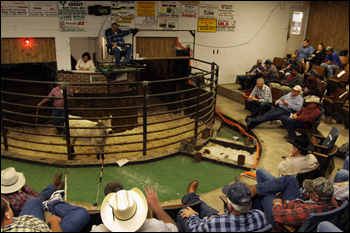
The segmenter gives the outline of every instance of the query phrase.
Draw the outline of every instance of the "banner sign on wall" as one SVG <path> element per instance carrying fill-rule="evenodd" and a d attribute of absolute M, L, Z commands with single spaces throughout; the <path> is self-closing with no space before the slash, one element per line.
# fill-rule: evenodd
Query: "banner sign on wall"
<path fill-rule="evenodd" d="M 156 30 L 158 27 L 157 17 L 135 17 L 135 28 L 148 29 L 152 29 Z"/>
<path fill-rule="evenodd" d="M 30 16 L 49 17 L 56 17 L 58 16 L 58 12 L 57 1 L 30 1 Z"/>
<path fill-rule="evenodd" d="M 123 30 L 128 30 L 134 28 L 134 18 L 136 17 L 124 17 L 116 16 L 112 16 L 111 19 L 112 22 L 114 23 L 114 22 L 118 24 L 120 29 Z"/>
<path fill-rule="evenodd" d="M 234 19 L 218 19 L 217 22 L 217 26 L 216 30 L 219 31 L 229 31 L 234 32 L 235 30 L 236 23 Z"/>
<path fill-rule="evenodd" d="M 216 19 L 218 14 L 218 5 L 205 4 L 201 4 L 200 7 L 199 18 L 205 18 Z"/>
<path fill-rule="evenodd" d="M 178 17 L 158 17 L 158 29 L 163 30 L 177 30 L 178 28 Z"/>
<path fill-rule="evenodd" d="M 137 1 L 137 16 L 146 17 L 155 17 L 156 15 L 156 2 L 154 1 Z"/>
<path fill-rule="evenodd" d="M 171 17 L 179 17 L 179 7 L 178 2 L 174 1 L 161 1 L 159 2 L 158 3 L 158 17 L 166 16 Z"/>
<path fill-rule="evenodd" d="M 192 4 L 186 3 L 182 3 L 181 8 L 181 16 L 184 17 L 197 18 L 198 10 L 198 4 Z"/>
<path fill-rule="evenodd" d="M 29 10 L 28 1 L 1 1 L 1 17 L 6 16 L 11 16 L 9 17 L 18 16 L 29 16 Z"/>
<path fill-rule="evenodd" d="M 86 14 L 86 6 L 85 1 L 58 1 L 59 10 L 59 14 Z"/>
<path fill-rule="evenodd" d="M 234 15 L 233 14 L 234 10 L 234 6 L 232 5 L 230 5 L 220 4 L 220 7 L 218 9 L 218 19 L 233 19 Z"/>
<path fill-rule="evenodd" d="M 201 32 L 216 32 L 216 26 L 217 22 L 216 21 L 218 20 L 214 19 L 203 19 L 199 18 L 198 21 L 198 30 L 196 31 Z"/>
<path fill-rule="evenodd" d="M 59 26 L 60 24 L 59 30 L 63 32 L 68 32 L 66 31 L 73 32 L 77 32 L 86 31 L 85 19 L 85 15 L 60 15 L 59 18 Z"/>
<path fill-rule="evenodd" d="M 128 17 L 135 17 L 135 2 L 133 1 L 111 1 L 111 16 Z"/>

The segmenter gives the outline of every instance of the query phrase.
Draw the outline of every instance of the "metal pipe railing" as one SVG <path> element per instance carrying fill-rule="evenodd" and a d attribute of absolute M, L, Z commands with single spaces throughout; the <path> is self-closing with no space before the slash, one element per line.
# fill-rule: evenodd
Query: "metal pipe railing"
<path fill-rule="evenodd" d="M 195 67 L 189 67 L 204 72 L 190 77 L 184 77 L 172 79 L 151 81 L 120 83 L 79 83 L 57 82 L 48 82 L 14 79 L 1 77 L 1 130 L 3 139 L 2 143 L 6 152 L 9 147 L 44 153 L 49 151 L 27 148 L 9 143 L 8 139 L 40 145 L 61 146 L 65 146 L 67 151 L 66 153 L 57 152 L 50 150 L 50 153 L 68 155 L 69 161 L 75 155 L 88 155 L 96 153 L 72 153 L 71 148 L 70 139 L 78 135 L 70 135 L 70 129 L 93 129 L 90 127 L 70 127 L 68 117 L 69 111 L 104 111 L 142 109 L 143 113 L 139 115 L 118 116 L 108 117 L 82 117 L 81 120 L 114 119 L 142 118 L 143 122 L 139 124 L 120 125 L 108 127 L 98 127 L 103 129 L 110 128 L 114 129 L 119 128 L 133 128 L 142 126 L 142 132 L 116 135 L 98 136 L 99 137 L 125 137 L 142 135 L 142 140 L 128 142 L 100 144 L 78 145 L 82 147 L 101 146 L 118 146 L 136 144 L 132 150 L 105 152 L 105 154 L 121 153 L 142 152 L 143 155 L 147 155 L 147 151 L 160 148 L 180 142 L 185 138 L 179 140 L 158 146 L 147 147 L 147 142 L 158 141 L 192 132 L 195 139 L 202 132 L 199 128 L 207 124 L 213 124 L 216 103 L 219 68 L 215 63 L 211 63 L 196 59 L 191 59 L 210 65 L 210 71 Z M 67 96 L 67 86 L 105 86 L 128 85 L 142 85 L 143 94 L 139 95 L 110 97 L 71 97 Z M 18 112 L 13 108 L 24 108 L 40 110 L 47 110 L 58 109 L 55 107 L 45 107 L 12 102 L 6 99 L 8 96 L 12 96 L 17 100 L 22 98 L 15 98 L 17 97 L 63 99 L 64 103 L 64 117 L 59 117 L 29 114 L 33 110 L 28 110 L 29 113 Z M 43 84 L 61 84 L 63 87 L 63 97 L 52 97 L 15 92 L 4 90 L 3 81 L 9 82 Z M 66 130 L 65 143 L 54 143 L 38 142 L 8 135 L 9 131 L 31 135 L 57 137 L 61 137 L 60 135 L 48 134 L 15 129 L 7 126 L 6 122 L 33 127 L 50 128 L 61 128 Z M 69 107 L 68 101 L 85 100 L 121 100 L 123 99 L 142 99 L 142 105 L 122 107 L 96 108 L 83 108 Z M 196 84 L 194 85 L 188 84 L 185 89 L 165 93 L 147 94 L 148 87 L 155 84 L 179 81 L 186 81 L 191 78 Z M 22 120 L 16 120 L 20 116 L 38 119 L 53 119 L 62 120 L 65 122 L 64 126 L 59 126 L 28 123 Z M 189 97 L 160 104 L 147 104 L 147 100 L 151 97 L 156 97 L 185 94 L 189 92 Z M 148 122 L 147 117 L 158 116 L 179 112 L 182 111 L 188 111 L 184 116 L 173 119 L 154 122 Z M 193 119 L 180 125 L 169 125 L 165 129 L 148 130 L 148 126 L 167 123 L 175 122 L 189 117 L 193 117 Z M 149 139 L 148 134 L 160 133 L 191 125 L 195 125 L 189 129 L 183 130 L 174 134 L 164 135 L 158 136 L 154 139 Z M 165 111 L 158 113 L 149 113 L 148 109 L 166 106 L 175 106 L 174 110 Z M 96 138 L 96 136 L 78 136 L 81 138 Z M 142 143 L 142 148 L 136 145 Z M 12 116 L 19 116 L 12 120 Z M 194 104 L 189 105 L 190 101 Z M 201 81 L 205 81 L 204 85 Z M 184 107 L 179 105 L 187 105 Z"/>

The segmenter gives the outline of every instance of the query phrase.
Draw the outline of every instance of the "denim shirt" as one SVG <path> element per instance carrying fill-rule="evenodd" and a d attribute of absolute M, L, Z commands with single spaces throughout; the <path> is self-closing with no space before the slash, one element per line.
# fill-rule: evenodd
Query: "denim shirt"
<path fill-rule="evenodd" d="M 303 59 L 308 55 L 312 55 L 315 50 L 314 49 L 310 44 L 309 46 L 305 48 L 305 51 L 303 46 L 301 46 L 301 48 L 297 51 L 296 56 L 297 54 L 297 59 L 300 63 L 302 59 Z"/>

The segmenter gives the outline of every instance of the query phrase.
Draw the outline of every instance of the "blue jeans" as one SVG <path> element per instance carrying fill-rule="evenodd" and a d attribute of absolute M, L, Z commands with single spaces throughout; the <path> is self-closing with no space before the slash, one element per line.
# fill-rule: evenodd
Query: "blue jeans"
<path fill-rule="evenodd" d="M 256 186 L 258 194 L 254 197 L 253 202 L 252 209 L 258 209 L 265 212 L 267 216 L 269 222 L 277 231 L 277 227 L 272 213 L 273 204 L 272 203 L 273 200 L 278 198 L 276 193 L 281 192 L 283 193 L 282 200 L 293 200 L 301 197 L 299 189 L 299 184 L 295 176 L 288 175 L 276 178 L 269 173 L 263 168 L 259 168 L 256 173 L 257 177 L 257 182 Z"/>
<path fill-rule="evenodd" d="M 50 199 L 50 198 L 54 191 L 55 193 L 57 186 L 53 184 L 49 184 L 44 190 L 39 193 L 40 199 L 41 201 L 45 201 L 49 199 Z"/>
<path fill-rule="evenodd" d="M 252 76 L 240 75 L 238 76 L 239 82 L 242 88 L 249 89 L 251 89 L 251 85 L 252 83 L 254 87 L 255 85 L 255 84 L 257 77 L 256 75 Z M 245 84 L 246 81 L 246 86 Z"/>
<path fill-rule="evenodd" d="M 187 205 L 195 203 L 199 201 L 201 201 L 201 204 L 199 214 L 199 218 L 201 219 L 205 217 L 213 215 L 219 213 L 217 210 L 209 206 L 204 202 L 200 200 L 196 193 L 192 192 L 192 193 L 187 194 L 185 198 L 184 199 L 184 203 Z M 179 229 L 179 232 L 189 232 L 188 227 L 188 218 L 186 218 L 182 219 L 180 215 L 181 215 L 181 209 L 178 213 L 177 218 L 177 225 Z"/>
<path fill-rule="evenodd" d="M 53 109 L 52 111 L 52 115 L 50 116 L 59 117 L 64 117 L 64 109 Z M 64 126 L 64 120 L 52 118 L 51 121 L 54 126 Z M 63 129 L 64 135 L 65 133 L 65 129 L 61 128 L 55 128 L 58 129 L 56 130 L 61 132 Z M 54 105 L 53 107 L 55 107 Z"/>
<path fill-rule="evenodd" d="M 317 232 L 344 232 L 341 230 L 332 223 L 327 221 L 323 221 L 319 223 L 317 227 Z"/>
<path fill-rule="evenodd" d="M 59 200 L 55 200 L 49 204 L 51 212 L 55 215 L 60 217 L 62 219 L 60 225 L 63 232 L 75 232 L 79 231 L 87 224 L 90 219 L 89 213 L 86 209 L 81 207 L 73 206 L 65 202 Z M 36 198 L 32 198 L 27 200 L 24 205 L 21 212 L 20 212 L 19 216 L 28 215 L 32 215 L 44 221 L 44 211 L 41 199 Z"/>
<path fill-rule="evenodd" d="M 120 48 L 126 50 L 126 54 L 124 60 L 124 61 L 128 63 L 130 60 L 131 55 L 133 50 L 132 47 L 127 47 L 123 46 Z M 121 51 L 116 47 L 113 48 L 115 59 L 115 63 L 118 67 L 120 64 L 120 55 Z"/>
<path fill-rule="evenodd" d="M 329 78 L 333 78 L 333 75 L 334 71 L 339 69 L 341 68 L 337 65 L 330 65 L 326 63 L 323 63 L 319 66 L 326 67 L 324 68 L 328 69 L 328 76 Z"/>
<path fill-rule="evenodd" d="M 259 125 L 264 122 L 273 120 L 277 120 L 281 118 L 279 117 L 284 115 L 289 116 L 290 114 L 290 112 L 285 109 L 282 108 L 277 106 L 268 111 L 264 114 L 259 117 L 260 118 L 251 119 L 251 129 Z"/>
<path fill-rule="evenodd" d="M 296 137 L 295 128 L 298 128 L 305 129 L 305 126 L 303 122 L 294 119 L 289 116 L 281 116 L 280 119 L 282 122 L 288 133 L 289 137 Z"/>
<path fill-rule="evenodd" d="M 260 109 L 260 115 L 262 115 L 264 114 L 271 109 L 272 104 L 270 103 L 261 102 L 255 101 L 249 101 L 247 100 L 248 107 L 252 114 L 258 114 L 258 113 Z"/>

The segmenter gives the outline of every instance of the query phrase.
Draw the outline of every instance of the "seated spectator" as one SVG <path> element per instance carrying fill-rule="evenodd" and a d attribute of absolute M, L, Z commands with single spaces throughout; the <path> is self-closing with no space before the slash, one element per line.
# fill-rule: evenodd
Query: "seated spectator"
<path fill-rule="evenodd" d="M 308 151 L 313 151 L 315 147 L 308 137 L 303 135 L 301 135 L 296 137 L 293 141 L 289 141 L 293 146 L 292 153 L 283 161 L 278 165 L 277 169 L 282 176 L 287 175 L 291 175 L 296 176 L 300 173 L 301 174 L 309 172 L 315 170 L 319 165 L 317 158 L 311 153 Z"/>
<path fill-rule="evenodd" d="M 296 66 L 300 66 L 299 65 L 297 61 L 297 55 L 293 54 L 291 55 L 291 59 L 287 61 L 287 63 L 284 69 L 283 70 L 284 76 L 285 78 L 291 75 L 292 67 Z"/>
<path fill-rule="evenodd" d="M 335 70 L 341 69 L 342 63 L 338 55 L 334 52 L 332 47 L 330 46 L 329 45 L 326 49 L 326 62 L 321 64 L 320 66 L 325 67 L 327 70 L 328 68 L 328 78 L 333 78 L 334 76 L 333 74 Z"/>
<path fill-rule="evenodd" d="M 316 70 L 312 70 L 308 73 L 308 77 L 305 82 L 302 86 L 302 91 L 303 91 L 302 95 L 304 96 L 304 100 L 309 99 L 312 95 L 319 96 L 321 93 L 322 89 L 322 85 L 320 79 L 316 78 L 317 76 L 317 72 Z"/>
<path fill-rule="evenodd" d="M 317 227 L 317 232 L 344 232 L 332 223 L 328 221 L 323 221 L 319 223 Z"/>
<path fill-rule="evenodd" d="M 259 59 L 257 60 L 257 64 L 253 66 L 251 70 L 248 72 L 246 72 L 246 75 L 239 75 L 238 77 L 241 87 L 237 90 L 242 90 L 251 89 L 251 84 L 255 85 L 256 81 L 262 75 L 258 74 L 258 70 L 262 71 L 262 72 L 264 71 L 264 67 L 262 65 L 262 61 L 263 60 Z M 245 84 L 246 81 L 246 86 Z"/>
<path fill-rule="evenodd" d="M 306 60 L 306 58 L 302 59 L 303 69 L 304 72 L 302 73 L 306 74 L 311 69 L 313 65 L 320 65 L 324 59 L 326 55 L 326 54 L 323 43 L 320 43 L 318 46 L 318 50 L 316 50 L 312 53 L 311 58 L 312 59 Z"/>
<path fill-rule="evenodd" d="M 1 193 L 3 197 L 7 199 L 11 205 L 16 217 L 20 213 L 25 202 L 31 198 L 38 198 L 42 201 L 48 200 L 53 193 L 57 190 L 63 190 L 65 183 L 63 180 L 61 183 L 62 173 L 57 173 L 54 177 L 51 183 L 41 192 L 39 194 L 25 183 L 25 177 L 23 173 L 17 172 L 12 166 L 8 168 L 1 171 Z"/>
<path fill-rule="evenodd" d="M 264 211 L 267 216 L 269 223 L 273 226 L 275 230 L 284 231 L 280 225 L 281 224 L 292 226 L 298 229 L 305 221 L 310 213 L 320 213 L 332 210 L 338 207 L 338 205 L 332 194 L 334 189 L 331 182 L 322 177 L 317 178 L 313 180 L 308 179 L 304 180 L 302 186 L 305 191 L 306 195 L 302 196 L 299 189 L 299 185 L 295 176 L 288 175 L 277 178 L 269 176 L 260 176 L 259 168 L 256 173 L 257 177 L 257 185 L 247 185 L 251 191 L 253 199 L 253 203 L 252 208 L 255 208 Z M 278 198 L 276 194 L 282 191 L 282 199 Z"/>
<path fill-rule="evenodd" d="M 176 224 L 173 220 L 163 209 L 160 205 L 157 193 L 153 188 L 148 186 L 145 190 L 146 198 L 139 188 L 134 188 L 130 190 L 124 190 L 123 186 L 119 181 L 115 180 L 113 183 L 109 183 L 105 188 L 105 197 L 101 206 L 101 218 L 104 223 L 97 226 L 93 224 L 91 232 L 110 232 L 114 231 L 125 232 L 131 232 L 135 231 L 142 232 L 177 232 L 178 230 Z M 149 206 L 154 212 L 158 219 L 153 218 L 151 219 L 146 219 Z"/>
<path fill-rule="evenodd" d="M 10 204 L 3 196 L 1 199 L 1 211 L 2 215 L 1 224 L 1 232 L 14 231 L 49 231 L 51 230 L 57 232 L 61 231 L 66 232 L 79 232 L 89 222 L 90 218 L 88 211 L 84 208 L 70 205 L 62 200 L 64 193 L 63 189 L 54 193 L 49 200 L 44 203 L 38 198 L 31 198 L 26 201 L 18 217 L 14 217 Z M 44 205 L 54 214 L 48 220 L 48 226 L 44 221 Z"/>
<path fill-rule="evenodd" d="M 264 80 L 266 85 L 270 85 L 269 84 L 274 82 L 278 82 L 279 78 L 278 75 L 278 71 L 276 67 L 272 64 L 271 60 L 266 60 L 264 64 L 265 64 L 265 69 L 266 71 L 264 72 L 260 70 L 258 70 L 258 74 L 262 75 L 262 76 Z"/>
<path fill-rule="evenodd" d="M 343 165 L 343 169 L 338 170 L 337 174 L 335 175 L 334 182 L 334 191 L 333 195 L 335 199 L 340 201 L 349 200 L 349 152 L 347 152 L 345 156 L 345 160 Z"/>
<path fill-rule="evenodd" d="M 304 39 L 303 44 L 299 49 L 296 54 L 297 56 L 297 60 L 298 62 L 302 62 L 302 61 L 306 56 L 311 55 L 314 53 L 315 49 L 311 46 L 309 41 L 308 39 Z"/>
<path fill-rule="evenodd" d="M 303 104 L 303 98 L 300 96 L 301 88 L 298 84 L 293 88 L 292 92 L 287 94 L 283 96 L 275 102 L 276 107 L 273 108 L 264 114 L 259 117 L 255 119 L 252 119 L 246 118 L 246 121 L 248 130 L 252 129 L 264 122 L 269 121 L 281 119 L 279 118 L 284 115 L 289 117 L 291 113 L 294 113 L 298 111 L 302 108 Z"/>
<path fill-rule="evenodd" d="M 300 85 L 300 87 L 303 83 L 303 77 L 299 72 L 299 66 L 295 66 L 293 67 L 292 68 L 291 75 L 284 78 L 279 82 L 281 83 L 270 83 L 269 87 L 271 88 L 269 89 L 275 88 L 281 90 L 282 90 L 284 95 L 292 91 L 292 88 L 296 85 Z"/>
<path fill-rule="evenodd" d="M 198 186 L 198 182 L 197 180 L 190 183 L 187 190 L 187 195 L 184 196 L 182 200 L 183 204 L 188 205 L 201 201 L 201 205 L 199 214 L 190 207 L 184 208 L 179 211 L 177 219 L 177 223 L 180 231 L 189 232 L 207 231 L 208 232 L 244 232 L 257 230 L 267 226 L 267 221 L 263 212 L 259 210 L 251 209 L 252 201 L 252 196 L 250 191 L 244 183 L 237 182 L 230 185 L 224 186 L 222 190 L 227 196 L 228 205 L 224 212 L 219 212 L 215 209 L 209 206 L 204 202 L 200 200 L 196 192 Z"/>
<path fill-rule="evenodd" d="M 247 104 L 252 115 L 246 116 L 250 118 L 257 117 L 260 109 L 260 115 L 262 115 L 271 108 L 272 98 L 271 92 L 270 88 L 266 85 L 264 83 L 264 79 L 260 77 L 257 81 L 257 83 L 252 92 L 247 100 Z"/>
<path fill-rule="evenodd" d="M 79 59 L 76 65 L 76 70 L 89 70 L 93 71 L 95 70 L 95 66 L 93 62 L 89 53 L 87 52 L 86 52 L 82 54 L 82 58 Z"/>
<path fill-rule="evenodd" d="M 281 116 L 280 119 L 282 122 L 285 128 L 287 129 L 288 135 L 284 136 L 283 138 L 287 140 L 292 140 L 296 138 L 295 128 L 308 129 L 312 126 L 310 122 L 317 120 L 321 113 L 321 111 L 318 106 L 320 102 L 320 98 L 315 96 L 311 96 L 306 102 L 310 103 L 309 104 L 291 116 Z"/>

